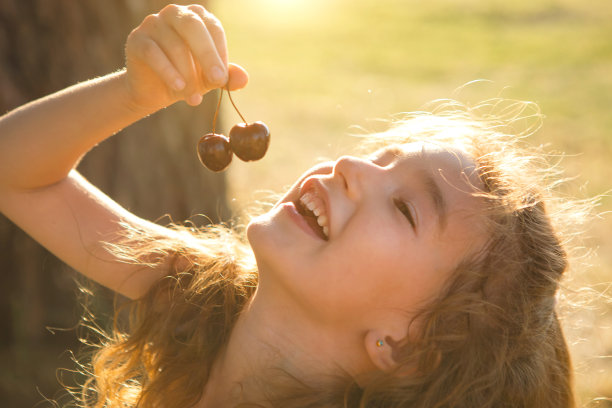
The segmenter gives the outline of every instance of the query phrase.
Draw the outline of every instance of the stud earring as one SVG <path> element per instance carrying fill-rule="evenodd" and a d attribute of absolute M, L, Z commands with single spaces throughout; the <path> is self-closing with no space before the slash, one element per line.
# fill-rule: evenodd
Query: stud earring
<path fill-rule="evenodd" d="M 384 344 L 383 340 L 379 339 L 376 342 L 376 346 L 379 347 L 379 348 L 384 346 Z"/>

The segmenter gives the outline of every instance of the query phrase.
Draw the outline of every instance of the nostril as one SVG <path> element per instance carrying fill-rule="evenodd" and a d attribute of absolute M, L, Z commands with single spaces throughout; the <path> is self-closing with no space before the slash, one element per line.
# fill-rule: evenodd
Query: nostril
<path fill-rule="evenodd" d="M 354 164 L 352 158 L 347 156 L 343 156 L 337 160 L 334 166 L 333 171 L 334 176 L 338 177 L 338 181 L 342 183 L 343 190 L 350 195 L 355 187 L 355 179 L 354 181 L 355 173 Z"/>
<path fill-rule="evenodd" d="M 346 177 L 341 173 L 340 174 L 341 180 L 343 184 L 344 190 L 347 191 L 348 191 L 349 188 Z"/>

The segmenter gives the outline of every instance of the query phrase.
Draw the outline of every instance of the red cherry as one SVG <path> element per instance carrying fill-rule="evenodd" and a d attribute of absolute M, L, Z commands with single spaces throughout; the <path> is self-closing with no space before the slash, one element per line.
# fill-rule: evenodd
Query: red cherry
<path fill-rule="evenodd" d="M 198 155 L 201 162 L 204 166 L 213 171 L 219 172 L 225 169 L 230 163 L 232 159 L 232 152 L 228 138 L 220 134 L 210 133 L 201 137 L 198 143 Z"/>
<path fill-rule="evenodd" d="M 249 124 L 240 123 L 232 127 L 229 134 L 229 140 L 232 151 L 243 161 L 252 161 L 261 159 L 265 154 L 268 148 L 270 140 L 270 133 L 268 128 L 262 121 L 257 121 Z"/>

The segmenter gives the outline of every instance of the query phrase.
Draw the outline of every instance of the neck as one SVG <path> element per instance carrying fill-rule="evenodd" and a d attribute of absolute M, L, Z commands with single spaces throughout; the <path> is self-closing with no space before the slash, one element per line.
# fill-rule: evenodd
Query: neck
<path fill-rule="evenodd" d="M 213 406 L 217 407 L 232 406 L 239 402 L 256 402 L 265 401 L 265 385 L 270 383 L 271 376 L 284 375 L 284 378 L 294 378 L 302 383 L 309 384 L 309 378 L 321 379 L 323 375 L 354 375 L 358 372 L 355 367 L 355 349 L 361 346 L 360 336 L 328 327 L 322 327 L 309 319 L 289 302 L 282 299 L 278 296 L 279 291 L 272 288 L 268 291 L 260 286 L 239 317 L 233 329 L 227 346 L 214 363 L 210 377 L 205 389 L 201 405 L 206 407 Z"/>

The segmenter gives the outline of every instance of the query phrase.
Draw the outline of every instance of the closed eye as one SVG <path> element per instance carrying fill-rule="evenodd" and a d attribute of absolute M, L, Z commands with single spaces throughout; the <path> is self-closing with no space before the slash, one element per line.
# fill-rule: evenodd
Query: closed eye
<path fill-rule="evenodd" d="M 413 229 L 416 229 L 416 225 L 414 217 L 412 211 L 411 207 L 405 202 L 402 200 L 397 198 L 393 200 L 395 205 L 398 209 L 406 218 L 410 223 Z"/>

